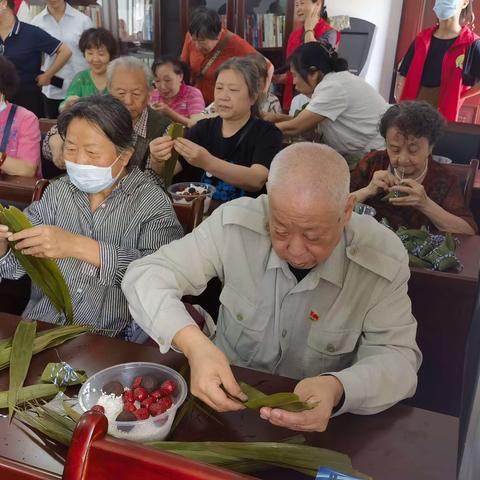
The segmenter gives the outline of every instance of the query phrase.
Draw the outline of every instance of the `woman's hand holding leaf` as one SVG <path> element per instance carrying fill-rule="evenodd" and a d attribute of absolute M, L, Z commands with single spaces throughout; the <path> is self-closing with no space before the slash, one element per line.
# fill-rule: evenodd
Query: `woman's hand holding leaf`
<path fill-rule="evenodd" d="M 55 226 L 45 225 L 41 225 L 23 230 L 10 236 L 8 240 L 17 242 L 14 249 L 21 251 L 23 254 L 43 258 L 57 259 L 75 256 L 73 252 L 75 246 L 76 240 L 78 236 L 68 231 Z"/>
<path fill-rule="evenodd" d="M 299 382 L 294 391 L 298 396 L 300 400 L 309 403 L 317 403 L 318 405 L 312 409 L 299 412 L 290 412 L 283 410 L 264 407 L 260 410 L 261 417 L 266 420 L 275 425 L 298 431 L 321 432 L 325 431 L 334 408 L 343 396 L 343 387 L 340 381 L 334 376 L 325 375 L 325 376 L 314 377 L 305 379 Z"/>

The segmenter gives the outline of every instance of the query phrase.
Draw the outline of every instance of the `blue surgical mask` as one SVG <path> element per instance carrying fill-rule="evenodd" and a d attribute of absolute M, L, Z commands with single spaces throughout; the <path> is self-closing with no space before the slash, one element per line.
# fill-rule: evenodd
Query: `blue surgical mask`
<path fill-rule="evenodd" d="M 435 4 L 433 8 L 434 11 L 440 21 L 446 20 L 455 16 L 457 12 L 460 0 L 436 0 Z"/>
<path fill-rule="evenodd" d="M 0 101 L 0 113 L 1 113 L 6 110 L 7 106 L 7 104 L 4 98 L 3 97 Z"/>
<path fill-rule="evenodd" d="M 83 165 L 68 161 L 65 161 L 66 169 L 71 182 L 80 190 L 86 193 L 98 193 L 112 186 L 118 179 L 123 169 L 119 173 L 115 178 L 112 175 L 112 168 L 121 156 L 121 153 L 112 164 L 110 167 L 100 167 L 92 165 Z"/>

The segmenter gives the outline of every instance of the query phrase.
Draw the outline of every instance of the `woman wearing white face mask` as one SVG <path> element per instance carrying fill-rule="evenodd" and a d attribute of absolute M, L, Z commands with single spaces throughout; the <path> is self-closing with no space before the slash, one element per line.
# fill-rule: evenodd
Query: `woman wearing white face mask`
<path fill-rule="evenodd" d="M 15 67 L 6 57 L 0 55 L 0 172 L 12 175 L 27 176 L 31 177 L 40 175 L 40 131 L 38 119 L 32 112 L 8 101 L 19 87 L 19 79 Z"/>
<path fill-rule="evenodd" d="M 461 105 L 465 99 L 480 93 L 480 46 L 479 37 L 472 31 L 474 19 L 472 0 L 436 0 L 434 10 L 439 20 L 439 24 L 420 33 L 410 47 L 399 67 L 395 92 L 395 98 L 400 101 L 407 100 L 422 100 L 426 101 L 438 109 L 448 121 L 456 121 Z"/>
<path fill-rule="evenodd" d="M 130 340 L 135 339 L 138 333 L 135 329 L 120 285 L 125 271 L 131 261 L 154 252 L 163 245 L 182 236 L 182 231 L 169 200 L 162 188 L 148 181 L 146 175 L 137 168 L 129 169 L 128 164 L 133 152 L 132 143 L 133 128 L 130 114 L 120 101 L 110 96 L 93 96 L 79 101 L 60 116 L 58 123 L 59 131 L 64 140 L 64 155 L 69 176 L 52 183 L 45 191 L 40 201 L 35 202 L 24 211 L 35 227 L 12 235 L 4 225 L 0 225 L 0 278 L 20 278 L 25 272 L 8 249 L 7 239 L 17 242 L 15 247 L 27 255 L 56 259 L 68 285 L 72 299 L 75 323 L 88 325 L 110 336 L 118 336 Z M 58 323 L 64 320 L 40 290 L 33 285 L 30 300 L 22 316 Z"/>

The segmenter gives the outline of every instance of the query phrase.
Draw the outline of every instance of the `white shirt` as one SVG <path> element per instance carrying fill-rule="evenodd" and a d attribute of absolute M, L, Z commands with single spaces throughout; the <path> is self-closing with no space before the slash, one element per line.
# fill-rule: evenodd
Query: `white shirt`
<path fill-rule="evenodd" d="M 59 100 L 66 98 L 66 93 L 69 85 L 76 73 L 80 71 L 85 70 L 88 66 L 78 46 L 78 43 L 81 35 L 85 30 L 93 27 L 92 20 L 87 16 L 66 3 L 66 9 L 63 16 L 58 23 L 46 8 L 39 14 L 33 18 L 31 24 L 38 26 L 54 37 L 60 40 L 68 46 L 73 53 L 66 65 L 55 75 L 64 79 L 63 88 L 60 89 L 51 85 L 42 88 L 42 92 L 47 98 Z M 56 57 L 45 55 L 45 59 L 41 69 L 44 71 L 48 70 L 53 63 Z"/>
<path fill-rule="evenodd" d="M 319 129 L 324 142 L 342 154 L 360 152 L 368 152 L 374 149 L 385 149 L 385 142 L 378 131 L 378 124 L 383 114 L 390 106 L 377 91 L 363 79 L 354 75 L 347 71 L 342 72 L 334 72 L 327 74 L 315 89 L 306 110 L 325 117 L 324 121 L 319 124 Z"/>
<path fill-rule="evenodd" d="M 293 97 L 290 108 L 289 112 L 289 116 L 294 117 L 296 112 L 299 110 L 302 110 L 304 106 L 310 102 L 310 98 L 307 96 L 303 94 L 298 94 Z"/>

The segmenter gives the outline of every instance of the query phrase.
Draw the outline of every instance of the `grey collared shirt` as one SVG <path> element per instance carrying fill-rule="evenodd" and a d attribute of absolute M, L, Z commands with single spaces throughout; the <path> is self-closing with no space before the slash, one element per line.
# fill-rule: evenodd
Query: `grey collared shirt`
<path fill-rule="evenodd" d="M 328 373 L 334 374 L 343 384 L 345 391 L 345 402 L 340 412 L 375 413 L 414 393 L 421 356 L 415 341 L 416 325 L 407 291 L 409 277 L 408 256 L 398 237 L 373 219 L 354 215 L 344 231 L 343 237 L 328 260 L 315 268 L 298 283 L 287 264 L 273 250 L 266 225 L 268 218 L 268 198 L 264 195 L 257 199 L 243 198 L 226 204 L 200 225 L 192 234 L 146 258 L 133 262 L 125 275 L 123 286 L 133 317 L 152 338 L 156 339 L 162 352 L 168 351 L 173 338 L 178 331 L 193 322 L 179 301 L 182 295 L 197 295 L 203 291 L 209 279 L 218 276 L 223 285 L 215 342 L 233 364 L 271 372 L 298 379 Z"/>

